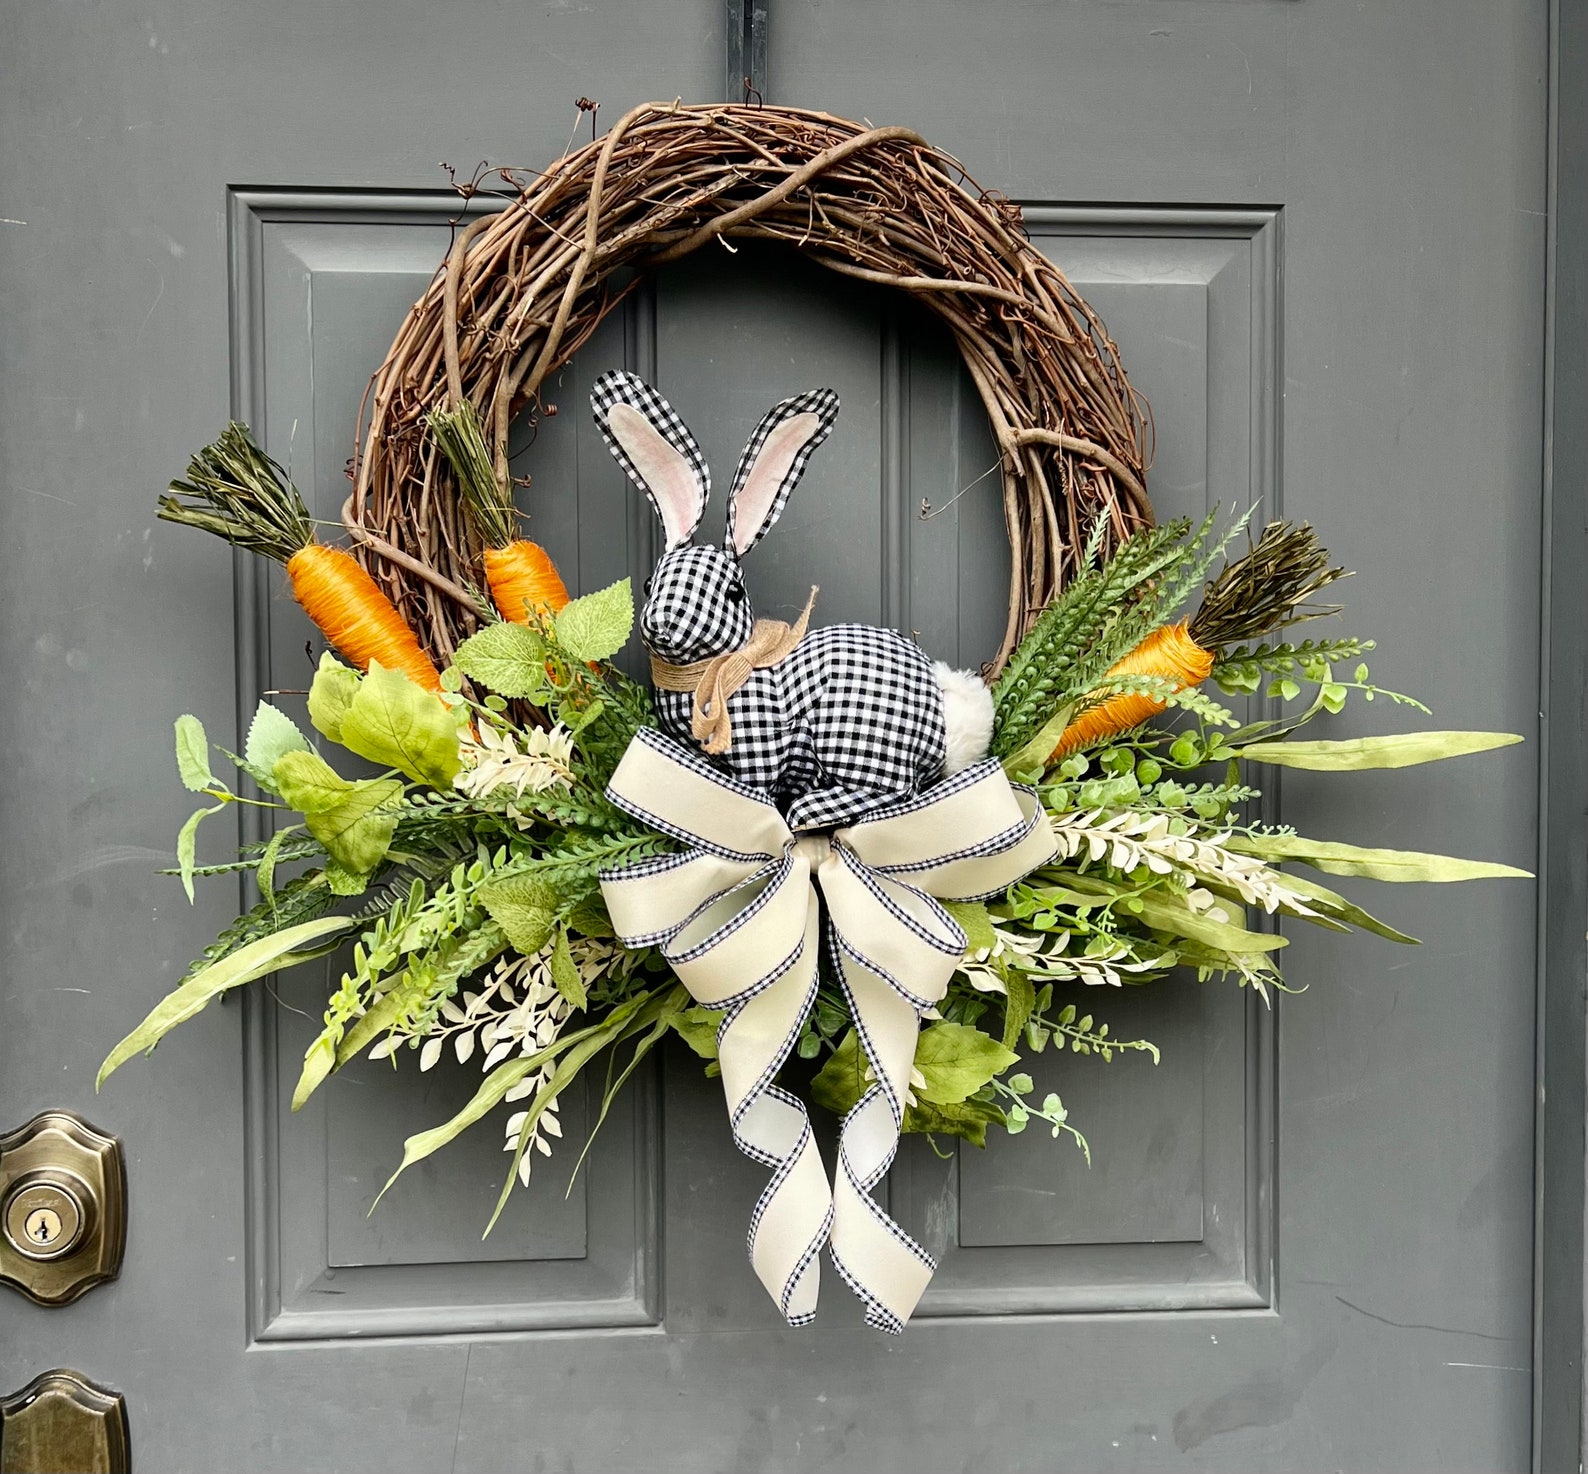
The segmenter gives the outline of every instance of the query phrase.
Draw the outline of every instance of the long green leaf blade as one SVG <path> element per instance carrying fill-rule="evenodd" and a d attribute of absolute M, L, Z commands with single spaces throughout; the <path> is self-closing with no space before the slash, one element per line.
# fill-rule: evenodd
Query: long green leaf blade
<path fill-rule="evenodd" d="M 594 1029 L 559 1061 L 549 1081 L 537 1091 L 519 1133 L 511 1163 L 496 1205 L 482 1236 L 487 1237 L 494 1228 L 508 1200 L 519 1165 L 539 1117 L 560 1095 L 595 1054 L 650 1024 L 667 1006 L 667 996 L 636 995 Z"/>
<path fill-rule="evenodd" d="M 1472 731 L 1432 731 L 1337 740 L 1258 742 L 1233 749 L 1234 757 L 1280 766 L 1321 771 L 1355 771 L 1402 768 L 1514 745 L 1525 740 L 1518 734 Z"/>
<path fill-rule="evenodd" d="M 1337 893 L 1306 877 L 1287 871 L 1283 880 L 1287 889 L 1299 892 L 1311 906 L 1330 920 L 1347 924 L 1394 942 L 1410 945 L 1420 945 L 1419 939 L 1398 930 Z M 1316 920 L 1309 917 L 1300 919 Z"/>
<path fill-rule="evenodd" d="M 355 925 L 350 918 L 333 915 L 298 924 L 248 944 L 199 973 L 162 999 L 138 1026 L 113 1049 L 100 1068 L 96 1081 L 96 1091 L 116 1069 L 135 1054 L 149 1050 L 174 1027 L 199 1013 L 216 995 L 307 959 L 313 943 Z"/>
<path fill-rule="evenodd" d="M 1252 932 L 1234 922 L 1222 921 L 1191 908 L 1178 893 L 1162 893 L 1149 891 L 1132 899 L 1132 908 L 1149 927 L 1189 939 L 1220 951 L 1240 955 L 1276 951 L 1288 945 L 1287 939 L 1277 934 Z"/>
<path fill-rule="evenodd" d="M 1296 860 L 1326 873 L 1375 879 L 1390 882 L 1432 882 L 1441 883 L 1494 878 L 1532 878 L 1531 872 L 1502 864 L 1420 852 L 1358 847 L 1342 843 L 1310 840 L 1299 836 L 1276 835 L 1250 836 L 1236 835 L 1225 842 L 1234 851 L 1276 861 Z"/>
<path fill-rule="evenodd" d="M 628 1062 L 615 1080 L 610 1080 L 604 1094 L 597 1118 L 587 1134 L 586 1142 L 574 1167 L 565 1196 L 571 1194 L 574 1184 L 615 1099 L 640 1064 L 690 1004 L 690 995 L 679 985 L 664 999 L 661 1011 L 648 1032 L 642 1032 Z M 636 1032 L 639 1026 L 631 1025 L 630 1034 Z"/>

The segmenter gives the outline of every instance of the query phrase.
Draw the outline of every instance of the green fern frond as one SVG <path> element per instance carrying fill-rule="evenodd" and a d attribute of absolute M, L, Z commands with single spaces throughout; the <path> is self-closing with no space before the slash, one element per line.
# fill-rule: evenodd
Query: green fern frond
<path fill-rule="evenodd" d="M 1105 669 L 1115 657 L 1111 652 L 1129 638 L 1142 618 L 1129 616 L 1150 583 L 1168 573 L 1187 557 L 1184 542 L 1191 528 L 1186 520 L 1180 520 L 1135 534 L 1100 568 L 1086 568 L 1043 612 L 1019 646 L 994 687 L 995 723 L 992 752 L 1005 757 L 1031 738 L 1076 685 L 1085 683 L 1094 667 Z"/>

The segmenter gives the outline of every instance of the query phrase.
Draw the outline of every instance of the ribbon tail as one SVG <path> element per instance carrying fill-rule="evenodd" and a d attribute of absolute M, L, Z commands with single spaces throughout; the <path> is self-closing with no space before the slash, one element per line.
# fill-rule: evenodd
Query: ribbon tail
<path fill-rule="evenodd" d="M 819 903 L 808 885 L 808 910 L 803 943 L 782 975 L 731 1006 L 719 1031 L 719 1057 L 734 1142 L 743 1153 L 773 1169 L 773 1176 L 755 1206 L 748 1235 L 749 1256 L 756 1273 L 791 1327 L 814 1320 L 819 1288 L 819 1256 L 833 1224 L 832 1195 L 804 1103 L 773 1082 L 794 1047 L 818 988 Z"/>
<path fill-rule="evenodd" d="M 840 1275 L 864 1305 L 866 1323 L 894 1334 L 901 1333 L 935 1272 L 936 1260 L 873 1199 L 872 1190 L 887 1172 L 897 1153 L 907 1090 L 917 1042 L 919 1015 L 915 1006 L 835 938 L 842 985 L 850 1003 L 861 1045 L 877 1080 L 843 1119 L 833 1193 L 832 1259 Z"/>

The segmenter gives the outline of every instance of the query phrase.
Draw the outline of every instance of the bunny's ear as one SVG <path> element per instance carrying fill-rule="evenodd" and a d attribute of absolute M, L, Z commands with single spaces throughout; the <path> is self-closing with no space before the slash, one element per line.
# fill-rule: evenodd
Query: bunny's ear
<path fill-rule="evenodd" d="M 839 398 L 832 389 L 811 390 L 778 403 L 760 422 L 741 456 L 730 495 L 726 540 L 730 551 L 741 558 L 775 523 L 815 449 L 828 437 L 839 411 Z"/>
<path fill-rule="evenodd" d="M 668 551 L 689 542 L 699 524 L 710 490 L 709 469 L 700 448 L 681 419 L 661 395 L 630 372 L 612 371 L 602 374 L 592 386 L 591 403 L 594 418 L 612 454 L 638 488 L 645 492 L 663 525 Z"/>

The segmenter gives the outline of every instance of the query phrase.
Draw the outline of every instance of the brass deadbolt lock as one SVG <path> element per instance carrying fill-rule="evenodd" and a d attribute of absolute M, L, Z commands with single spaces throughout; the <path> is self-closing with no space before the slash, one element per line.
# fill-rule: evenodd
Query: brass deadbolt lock
<path fill-rule="evenodd" d="M 120 1143 L 69 1112 L 44 1112 L 18 1131 L 0 1137 L 0 1279 L 42 1305 L 69 1304 L 96 1284 L 115 1277 L 120 1268 L 125 1236 L 125 1175 Z"/>

